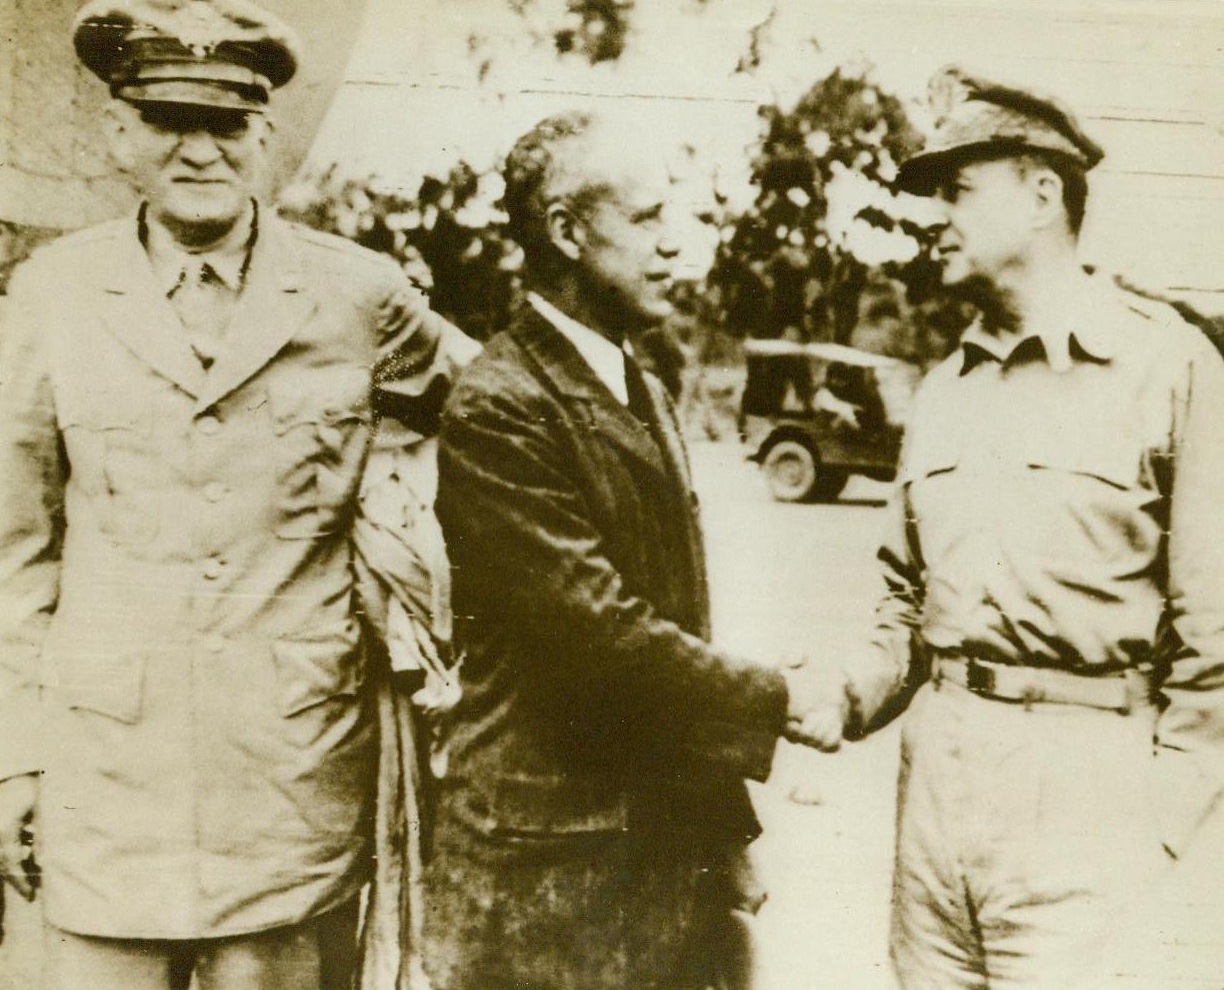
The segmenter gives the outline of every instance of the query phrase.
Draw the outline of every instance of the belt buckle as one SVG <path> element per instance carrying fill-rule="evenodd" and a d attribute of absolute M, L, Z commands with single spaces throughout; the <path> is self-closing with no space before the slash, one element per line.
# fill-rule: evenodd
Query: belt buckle
<path fill-rule="evenodd" d="M 971 657 L 966 663 L 967 677 L 967 687 L 971 692 L 986 695 L 993 695 L 996 687 L 996 678 L 994 670 L 979 663 Z"/>

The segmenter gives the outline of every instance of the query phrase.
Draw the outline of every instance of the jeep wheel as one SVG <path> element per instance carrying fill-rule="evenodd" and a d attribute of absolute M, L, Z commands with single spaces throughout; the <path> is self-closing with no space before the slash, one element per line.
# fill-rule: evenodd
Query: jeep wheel
<path fill-rule="evenodd" d="M 815 452 L 801 441 L 788 439 L 779 441 L 771 446 L 762 461 L 762 467 L 770 490 L 775 499 L 785 502 L 826 501 L 835 499 L 844 487 L 849 477 L 844 470 L 827 468 L 821 465 Z"/>
<path fill-rule="evenodd" d="M 796 440 L 781 440 L 770 447 L 762 462 L 762 466 L 769 488 L 775 499 L 786 502 L 802 502 L 810 498 L 817 480 L 817 467 L 815 455 L 808 447 Z"/>

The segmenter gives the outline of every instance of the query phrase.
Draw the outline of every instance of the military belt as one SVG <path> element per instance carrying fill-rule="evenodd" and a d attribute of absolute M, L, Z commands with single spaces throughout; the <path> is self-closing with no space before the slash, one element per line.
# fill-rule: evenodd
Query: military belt
<path fill-rule="evenodd" d="M 982 697 L 1022 703 L 1027 707 L 1037 703 L 1067 704 L 1126 713 L 1151 705 L 1152 683 L 1150 672 L 1144 669 L 1132 668 L 1095 675 L 1074 673 L 1062 670 L 1007 664 L 957 656 L 935 656 L 932 668 L 932 679 L 937 687 L 945 680 L 957 684 Z"/>

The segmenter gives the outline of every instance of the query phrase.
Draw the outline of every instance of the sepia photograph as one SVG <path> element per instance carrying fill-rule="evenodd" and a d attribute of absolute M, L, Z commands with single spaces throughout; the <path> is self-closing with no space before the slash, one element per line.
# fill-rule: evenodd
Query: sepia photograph
<path fill-rule="evenodd" d="M 0 990 L 1224 990 L 1224 3 L 1190 0 L 0 0 Z"/>

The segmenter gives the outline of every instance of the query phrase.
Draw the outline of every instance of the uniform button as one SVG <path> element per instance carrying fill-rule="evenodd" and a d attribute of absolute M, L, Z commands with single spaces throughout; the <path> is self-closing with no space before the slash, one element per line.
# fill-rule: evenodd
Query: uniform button
<path fill-rule="evenodd" d="M 201 417 L 197 421 L 197 428 L 204 436 L 214 436 L 220 431 L 221 423 L 215 416 L 209 415 Z"/>
<path fill-rule="evenodd" d="M 215 481 L 207 484 L 204 488 L 203 492 L 207 501 L 214 503 L 218 502 L 225 498 L 229 490 L 223 482 Z"/>
<path fill-rule="evenodd" d="M 219 654 L 224 651 L 226 643 L 224 638 L 216 635 L 206 637 L 204 643 L 205 649 L 209 652 L 215 654 Z"/>
<path fill-rule="evenodd" d="M 208 559 L 205 563 L 203 573 L 205 578 L 211 580 L 215 580 L 222 576 L 225 569 L 225 565 L 223 561 L 218 558 L 213 557 Z"/>

